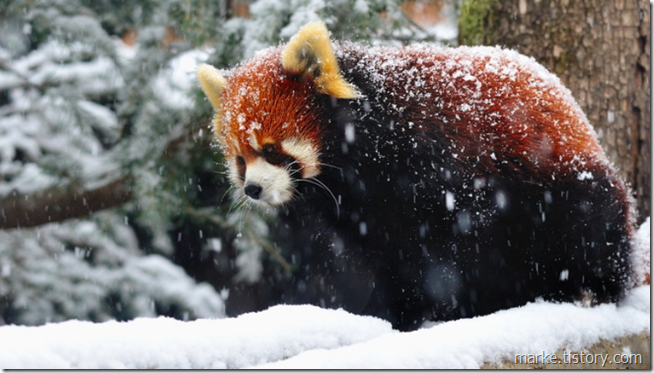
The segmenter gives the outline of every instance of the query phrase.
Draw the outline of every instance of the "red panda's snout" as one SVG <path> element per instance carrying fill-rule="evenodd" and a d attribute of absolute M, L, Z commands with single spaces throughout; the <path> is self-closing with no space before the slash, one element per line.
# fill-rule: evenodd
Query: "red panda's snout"
<path fill-rule="evenodd" d="M 278 165 L 271 164 L 261 157 L 257 157 L 245 165 L 245 171 L 242 177 L 238 176 L 242 180 L 241 185 L 242 193 L 251 200 L 266 206 L 272 207 L 281 205 L 289 201 L 293 198 L 294 186 L 295 183 L 291 168 Z"/>
<path fill-rule="evenodd" d="M 268 142 L 262 145 L 257 141 L 257 136 L 251 133 L 249 137 L 247 154 L 235 156 L 233 161 L 228 164 L 233 185 L 238 186 L 240 193 L 256 204 L 271 207 L 279 206 L 291 201 L 296 193 L 296 183 L 313 178 L 320 173 L 318 158 L 318 153 L 313 145 L 309 141 L 293 138 L 275 142 Z"/>

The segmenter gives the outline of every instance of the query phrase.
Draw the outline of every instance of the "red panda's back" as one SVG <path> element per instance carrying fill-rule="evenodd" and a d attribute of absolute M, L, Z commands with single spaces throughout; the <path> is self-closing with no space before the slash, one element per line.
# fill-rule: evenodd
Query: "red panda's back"
<path fill-rule="evenodd" d="M 475 166 L 478 171 L 494 172 L 503 164 L 519 164 L 524 166 L 520 171 L 543 177 L 577 177 L 596 165 L 605 164 L 606 158 L 589 123 L 568 89 L 553 75 L 532 59 L 509 50 L 487 47 L 436 48 L 420 45 L 401 48 L 379 48 L 365 49 L 346 43 L 340 53 L 344 61 L 344 73 L 362 76 L 368 81 L 369 89 L 394 116 L 397 123 L 416 131 L 416 135 L 435 136 L 448 146 L 446 150 L 466 164 Z"/>

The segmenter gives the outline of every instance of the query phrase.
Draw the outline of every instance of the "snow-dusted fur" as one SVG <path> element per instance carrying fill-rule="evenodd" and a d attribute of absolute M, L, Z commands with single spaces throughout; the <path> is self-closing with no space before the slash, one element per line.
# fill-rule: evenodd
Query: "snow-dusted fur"
<path fill-rule="evenodd" d="M 444 320 L 483 315 L 541 298 L 571 302 L 590 291 L 600 303 L 619 299 L 631 282 L 630 251 L 633 220 L 628 190 L 604 154 L 583 112 L 562 83 L 535 61 L 513 51 L 486 47 L 436 48 L 420 45 L 401 48 L 367 48 L 351 43 L 323 44 L 327 31 L 314 25 L 284 47 L 267 49 L 229 74 L 212 101 L 219 113 L 214 122 L 235 186 L 253 203 L 280 207 L 276 239 L 298 266 L 294 274 L 295 290 L 283 293 L 279 301 L 320 304 L 384 318 L 401 330 L 416 328 L 426 319 Z M 304 146 L 295 154 L 283 146 L 290 141 Z M 296 53 L 298 58 L 289 69 L 285 57 Z"/>

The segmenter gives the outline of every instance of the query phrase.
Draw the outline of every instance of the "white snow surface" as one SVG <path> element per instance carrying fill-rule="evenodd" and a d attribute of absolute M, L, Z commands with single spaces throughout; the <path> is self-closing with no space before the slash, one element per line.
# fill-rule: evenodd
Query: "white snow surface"
<path fill-rule="evenodd" d="M 475 369 L 486 363 L 499 363 L 505 360 L 513 361 L 518 354 L 554 353 L 558 350 L 579 351 L 596 343 L 601 339 L 611 340 L 623 336 L 650 330 L 649 322 L 650 306 L 650 286 L 643 286 L 633 290 L 621 305 L 609 304 L 588 308 L 569 303 L 557 304 L 545 302 L 531 303 L 522 307 L 498 312 L 487 316 L 442 323 L 430 328 L 408 333 L 388 334 L 365 343 L 343 347 L 333 350 L 318 350 L 308 351 L 286 360 L 261 366 L 263 368 L 294 369 L 298 368 L 329 369 Z"/>
<path fill-rule="evenodd" d="M 142 318 L 127 322 L 114 321 L 97 324 L 80 321 L 71 321 L 37 327 L 11 326 L 0 327 L 0 368 L 62 369 L 79 368 L 170 368 L 190 369 L 197 368 L 244 368 L 290 357 L 307 350 L 320 349 L 331 349 L 372 340 L 380 336 L 394 334 L 389 323 L 376 318 L 353 315 L 341 310 L 328 310 L 310 306 L 276 306 L 262 312 L 246 314 L 230 319 L 208 319 L 185 322 L 163 317 L 151 319 Z"/>
<path fill-rule="evenodd" d="M 72 321 L 36 327 L 14 326 L 0 327 L 0 368 L 47 368 L 51 369 L 84 368 L 281 368 L 285 369 L 302 368 L 372 368 L 376 369 L 393 368 L 413 369 L 422 368 L 479 368 L 484 362 L 494 363 L 514 359 L 516 354 L 553 353 L 560 349 L 579 351 L 604 339 L 609 340 L 650 330 L 650 285 L 632 289 L 620 304 L 605 304 L 590 308 L 570 303 L 559 304 L 539 301 L 486 316 L 441 323 L 412 332 L 401 333 L 393 330 L 388 322 L 373 317 L 353 315 L 342 310 L 329 310 L 307 305 L 298 306 L 280 305 L 258 313 L 251 313 L 228 319 L 208 319 L 184 322 L 168 318 L 142 318 L 127 322 L 112 321 L 98 324 L 81 321 Z"/>
<path fill-rule="evenodd" d="M 634 238 L 633 246 L 632 261 L 635 271 L 635 280 L 639 283 L 646 281 L 646 276 L 651 273 L 651 260 L 650 262 L 651 254 L 650 250 L 651 242 L 651 218 L 647 217 L 645 221 L 640 226 Z"/>

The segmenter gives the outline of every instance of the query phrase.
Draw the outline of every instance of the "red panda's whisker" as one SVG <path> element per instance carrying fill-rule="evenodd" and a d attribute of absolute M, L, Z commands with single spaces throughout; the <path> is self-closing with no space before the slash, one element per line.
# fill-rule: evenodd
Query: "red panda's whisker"
<path fill-rule="evenodd" d="M 288 175 L 291 176 L 292 176 L 300 172 L 301 172 L 301 168 L 299 169 L 294 169 L 291 167 L 295 164 L 300 164 L 299 161 L 296 160 L 292 162 L 285 165 L 283 169 L 290 174 Z"/>
<path fill-rule="evenodd" d="M 230 209 L 228 212 L 228 216 L 234 208 L 238 211 L 242 211 L 246 210 L 245 208 L 249 203 L 249 198 L 243 194 L 242 194 L 235 198 L 234 200 L 231 206 L 230 205 Z"/>
<path fill-rule="evenodd" d="M 229 193 L 231 191 L 235 189 L 236 187 L 232 184 L 231 183 L 229 188 L 228 188 L 220 199 L 219 201 L 219 205 L 222 204 L 222 203 L 225 198 Z M 235 201 L 232 201 L 232 205 L 233 203 Z"/>
<path fill-rule="evenodd" d="M 291 200 L 295 201 L 300 199 L 304 199 L 304 196 L 300 193 L 299 192 L 295 186 L 293 186 L 291 187 L 292 191 Z"/>
<path fill-rule="evenodd" d="M 319 162 L 318 161 L 317 165 L 327 167 L 333 168 L 338 170 L 342 170 L 342 168 L 337 166 L 325 163 Z"/>
<path fill-rule="evenodd" d="M 304 179 L 299 179 L 299 181 L 303 181 L 317 186 L 326 191 L 328 194 L 333 200 L 335 204 L 337 213 L 337 219 L 340 215 L 340 207 L 337 199 L 333 193 L 323 182 L 318 179 L 314 178 L 308 178 Z"/>

